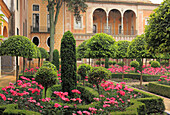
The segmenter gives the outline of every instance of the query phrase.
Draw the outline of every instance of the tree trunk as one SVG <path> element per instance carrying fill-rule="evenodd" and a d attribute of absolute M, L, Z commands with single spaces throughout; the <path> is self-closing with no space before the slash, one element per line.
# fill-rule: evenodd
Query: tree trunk
<path fill-rule="evenodd" d="M 40 67 L 40 58 L 38 58 L 38 67 Z"/>
<path fill-rule="evenodd" d="M 145 63 L 145 67 L 147 67 L 147 59 L 146 57 Z"/>
<path fill-rule="evenodd" d="M 24 77 L 25 69 L 25 57 L 23 57 L 23 75 Z"/>
<path fill-rule="evenodd" d="M 46 97 L 47 88 L 45 86 L 45 99 Z"/>
<path fill-rule="evenodd" d="M 89 59 L 89 66 L 90 64 L 90 57 Z"/>
<path fill-rule="evenodd" d="M 41 67 L 43 64 L 43 57 L 41 60 Z"/>
<path fill-rule="evenodd" d="M 54 44 L 54 36 L 55 30 L 54 17 L 54 4 L 53 3 L 49 5 L 49 11 L 50 25 L 50 54 L 49 61 L 52 62 L 53 58 Z"/>
<path fill-rule="evenodd" d="M 124 64 L 122 67 L 122 79 L 124 79 Z M 123 59 L 123 63 L 125 61 L 124 57 Z"/>
<path fill-rule="evenodd" d="M 16 85 L 17 87 L 18 75 L 18 68 L 19 70 L 18 63 L 18 56 L 16 56 Z"/>
<path fill-rule="evenodd" d="M 31 61 L 29 59 L 29 69 L 31 69 Z"/>
<path fill-rule="evenodd" d="M 142 60 L 141 69 L 140 82 L 140 88 L 142 85 L 142 80 L 143 82 L 142 75 L 142 71 L 143 61 L 143 57 Z"/>
<path fill-rule="evenodd" d="M 99 86 L 97 83 L 97 87 L 99 95 L 100 95 L 100 91 Z"/>

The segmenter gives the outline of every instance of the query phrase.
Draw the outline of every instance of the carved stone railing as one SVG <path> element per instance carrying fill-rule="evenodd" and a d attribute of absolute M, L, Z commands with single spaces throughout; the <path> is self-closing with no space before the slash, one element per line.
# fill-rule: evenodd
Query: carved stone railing
<path fill-rule="evenodd" d="M 117 41 L 122 40 L 126 40 L 131 41 L 138 35 L 112 35 L 115 40 Z M 83 41 L 89 39 L 94 35 L 96 34 L 93 33 L 91 34 L 73 34 L 76 41 Z"/>

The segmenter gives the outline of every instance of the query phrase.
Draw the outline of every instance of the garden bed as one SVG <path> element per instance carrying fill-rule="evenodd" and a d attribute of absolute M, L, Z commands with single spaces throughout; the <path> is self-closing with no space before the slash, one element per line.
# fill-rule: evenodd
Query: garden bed
<path fill-rule="evenodd" d="M 157 83 L 149 83 L 148 87 L 148 91 L 151 92 L 164 96 L 170 98 L 170 86 Z"/>
<path fill-rule="evenodd" d="M 160 77 L 160 75 L 148 75 L 144 74 L 142 75 L 143 77 L 143 81 L 146 82 L 153 81 L 157 81 Z M 129 78 L 133 79 L 140 80 L 140 74 L 136 73 L 131 73 L 127 74 L 124 74 L 124 78 Z M 122 78 L 122 73 L 115 73 L 117 74 L 113 73 L 112 74 L 112 78 Z"/>

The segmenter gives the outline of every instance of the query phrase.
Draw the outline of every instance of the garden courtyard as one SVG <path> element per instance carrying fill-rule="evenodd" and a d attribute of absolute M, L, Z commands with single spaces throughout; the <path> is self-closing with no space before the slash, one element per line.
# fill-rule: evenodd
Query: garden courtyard
<path fill-rule="evenodd" d="M 0 56 L 10 56 L 15 57 L 15 76 L 3 75 L 0 78 L 0 115 L 170 115 L 170 31 L 170 10 L 170 0 L 165 0 L 151 15 L 144 33 L 138 36 L 131 41 L 123 40 L 116 41 L 111 35 L 104 33 L 95 33 L 90 39 L 84 40 L 81 44 L 76 47 L 76 41 L 73 35 L 70 31 L 65 32 L 61 40 L 60 50 L 54 49 L 50 44 L 50 51 L 48 54 L 47 50 L 41 47 L 37 47 L 30 39 L 24 36 L 16 35 L 8 37 L 6 40 L 1 40 L 0 51 Z M 36 60 L 36 66 L 31 66 L 29 59 L 33 62 Z M 55 33 L 54 28 L 50 28 L 50 35 Z M 61 7 L 59 3 L 56 7 Z M 77 62 L 81 60 L 82 64 Z"/>

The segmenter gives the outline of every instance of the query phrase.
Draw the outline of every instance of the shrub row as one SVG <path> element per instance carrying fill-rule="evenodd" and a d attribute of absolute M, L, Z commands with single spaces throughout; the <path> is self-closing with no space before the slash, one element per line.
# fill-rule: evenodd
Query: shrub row
<path fill-rule="evenodd" d="M 143 81 L 147 82 L 152 81 L 157 81 L 160 77 L 160 75 L 149 75 L 143 74 Z M 128 74 L 124 74 L 124 78 L 128 78 L 140 80 L 140 74 L 134 73 L 130 73 Z M 122 78 L 122 73 L 115 73 L 117 74 L 113 73 L 112 74 L 112 78 Z"/>
<path fill-rule="evenodd" d="M 163 96 L 170 98 L 170 86 L 157 83 L 149 83 L 148 88 L 149 91 Z"/>
<path fill-rule="evenodd" d="M 18 110 L 18 105 L 16 104 L 10 104 L 6 105 L 0 105 L 0 115 L 42 115 L 40 113 L 32 111 L 24 110 Z"/>
<path fill-rule="evenodd" d="M 113 115 L 130 115 L 135 114 L 133 115 L 140 114 L 146 114 L 162 112 L 165 110 L 165 105 L 164 107 L 163 99 L 161 98 L 136 89 L 134 89 L 134 92 L 142 94 L 144 98 L 132 99 L 131 102 L 131 106 L 130 106 L 125 110 L 127 111 L 119 112 L 120 111 L 114 112 L 114 111 L 109 114 Z M 98 97 L 99 96 L 98 92 L 91 88 L 86 86 L 85 87 L 81 86 L 78 86 L 77 89 L 81 91 L 79 92 L 82 92 L 82 96 L 84 96 L 83 98 L 87 99 L 90 102 L 92 102 L 94 97 Z M 86 105 L 77 105 L 77 108 L 75 109 L 73 105 L 69 105 L 71 110 L 77 110 L 83 111 L 88 110 L 89 107 L 95 107 L 96 104 L 98 104 L 98 102 L 93 102 L 93 103 Z M 59 91 L 61 90 L 61 86 L 57 85 L 55 86 L 54 86 L 48 91 L 50 95 L 50 93 L 55 91 Z M 69 111 L 66 113 L 64 114 L 69 114 Z M 59 104 L 63 105 L 62 103 Z"/>

